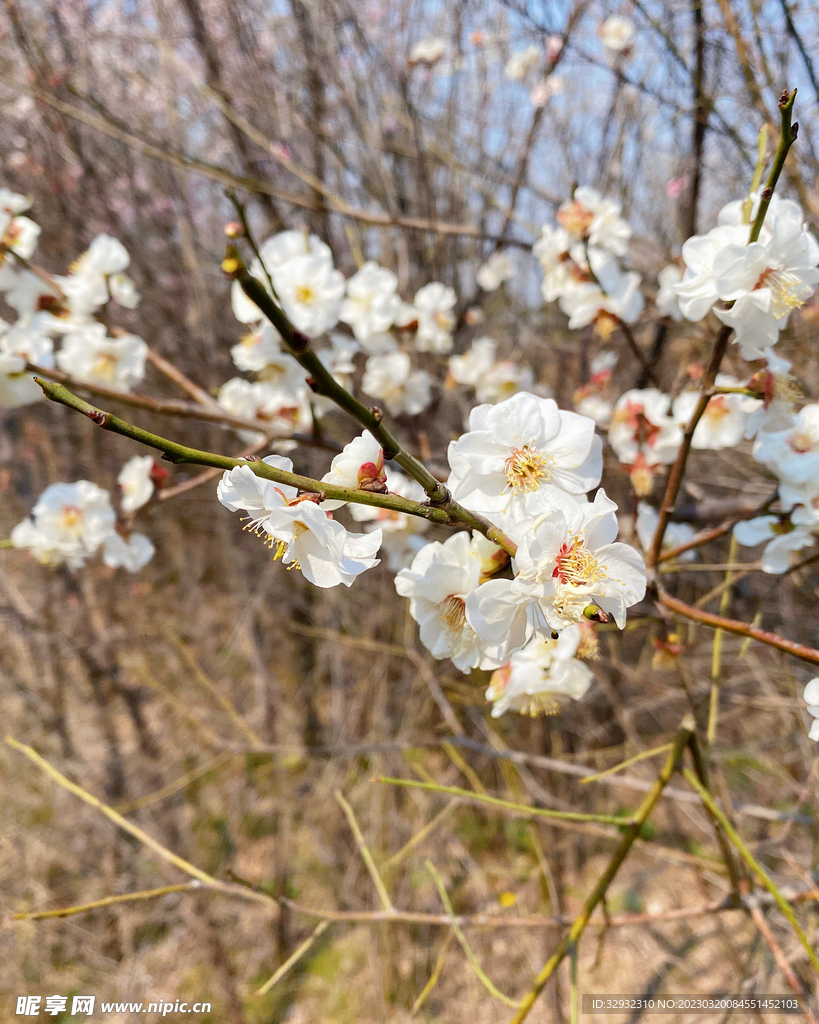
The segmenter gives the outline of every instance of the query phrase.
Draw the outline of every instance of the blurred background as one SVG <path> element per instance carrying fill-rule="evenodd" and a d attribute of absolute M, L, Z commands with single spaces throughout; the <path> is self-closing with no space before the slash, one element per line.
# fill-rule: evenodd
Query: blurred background
<path fill-rule="evenodd" d="M 59 919 L 12 922 L 12 913 L 53 909 L 185 881 L 185 876 L 0 744 L 0 998 L 4 1021 L 21 992 L 95 993 L 101 999 L 191 998 L 213 1002 L 205 1021 L 233 1024 L 408 1021 L 431 976 L 437 977 L 415 1020 L 494 1022 L 512 1013 L 486 991 L 451 932 L 427 859 L 440 871 L 455 912 L 494 918 L 465 931 L 479 963 L 501 991 L 517 999 L 528 987 L 610 856 L 619 832 L 610 826 L 523 820 L 455 798 L 371 781 L 383 775 L 438 782 L 544 807 L 624 815 L 640 802 L 656 761 L 584 785 L 581 777 L 666 742 L 687 710 L 706 718 L 713 634 L 683 625 L 679 653 L 658 649 L 656 612 L 641 605 L 624 633 L 601 631 L 595 684 L 584 699 L 549 719 L 491 718 L 484 697 L 488 673 L 465 676 L 428 656 L 384 565 L 347 590 L 319 591 L 283 567 L 216 502 L 214 481 L 149 506 L 141 525 L 157 544 L 157 558 L 137 577 L 92 562 L 80 573 L 43 568 L 16 551 L 3 551 L 0 579 L 0 719 L 3 728 L 177 854 L 221 880 L 241 879 L 280 899 L 279 908 L 196 890 Z M 674 0 L 658 3 L 380 0 L 5 0 L 0 13 L 0 186 L 32 196 L 42 235 L 37 259 L 59 274 L 103 231 L 123 241 L 143 303 L 119 321 L 209 392 L 234 375 L 229 351 L 245 330 L 231 314 L 229 285 L 219 271 L 234 188 L 260 241 L 283 228 L 310 229 L 327 241 L 346 276 L 370 258 L 395 271 L 403 297 L 435 279 L 458 293 L 456 353 L 488 334 L 569 409 L 601 344 L 590 329 L 568 332 L 564 316 L 542 302 L 532 242 L 579 182 L 618 200 L 635 230 L 627 262 L 642 274 L 647 297 L 687 236 L 710 228 L 722 203 L 747 195 L 762 125 L 776 142 L 780 90 L 796 87 L 800 133 L 781 186 L 817 224 L 819 5 L 813 0 Z M 729 888 L 710 827 L 698 805 L 679 787 L 662 804 L 609 893 L 610 927 L 590 927 L 578 956 L 584 992 L 787 992 L 787 983 L 759 927 L 744 911 L 675 916 L 675 911 L 717 905 Z M 811 673 L 785 655 L 726 636 L 719 739 L 712 752 L 715 782 L 750 846 L 780 884 L 811 892 L 817 856 L 816 765 L 800 691 Z M 50 482 L 85 478 L 112 489 L 120 466 L 138 450 L 63 408 L 43 403 L 0 418 L 0 536 L 6 537 Z M 774 487 L 745 444 L 735 451 L 693 453 L 683 515 L 701 529 L 764 501 Z M 723 612 L 817 646 L 817 574 L 810 567 L 782 579 L 745 573 Z M 671 392 L 707 354 L 712 335 L 705 324 L 658 327 L 650 304 L 633 333 Z M 423 417 L 401 419 L 399 433 L 443 475 L 445 444 L 463 428 L 466 396 L 443 387 L 443 362 L 428 354 L 415 361 L 439 376 L 435 402 Z M 129 419 L 197 447 L 233 455 L 242 443 L 225 428 L 127 410 Z M 816 306 L 805 306 L 780 344 L 808 396 L 817 394 Z M 701 565 L 674 584 L 680 597 L 718 611 L 728 541 L 703 547 Z M 439 920 L 367 921 L 381 905 L 336 792 L 344 792 L 396 907 Z M 267 995 L 256 991 L 309 937 L 325 912 L 361 913 L 363 920 L 334 921 Z M 778 915 L 763 916 L 797 981 L 810 979 L 809 961 Z M 536 1022 L 567 1020 L 568 973 L 561 970 L 529 1017 Z M 495 292 L 477 288 L 476 270 L 500 249 L 514 260 L 516 276 Z M 618 335 L 613 395 L 639 384 L 641 371 Z M 321 477 L 331 454 L 307 446 L 292 453 L 297 471 Z M 629 512 L 628 481 L 609 449 L 604 484 Z M 357 432 L 340 414 L 323 420 L 328 440 L 343 444 Z M 144 392 L 179 398 L 170 381 L 150 368 Z M 631 36 L 611 39 L 610 16 L 628 19 Z M 804 900 L 799 919 L 815 934 L 815 904 Z M 194 474 L 172 466 L 168 487 Z M 733 352 L 725 369 L 748 376 Z M 109 1021 L 151 1020 L 125 1011 Z"/>

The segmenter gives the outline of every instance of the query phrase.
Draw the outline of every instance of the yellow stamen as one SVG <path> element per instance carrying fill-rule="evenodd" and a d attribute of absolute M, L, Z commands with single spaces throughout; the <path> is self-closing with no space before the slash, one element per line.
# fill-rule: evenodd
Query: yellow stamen
<path fill-rule="evenodd" d="M 548 482 L 551 476 L 551 470 L 554 460 L 550 457 L 527 445 L 520 449 L 514 450 L 505 462 L 505 474 L 509 487 L 516 491 L 534 491 L 540 486 L 541 481 Z"/>

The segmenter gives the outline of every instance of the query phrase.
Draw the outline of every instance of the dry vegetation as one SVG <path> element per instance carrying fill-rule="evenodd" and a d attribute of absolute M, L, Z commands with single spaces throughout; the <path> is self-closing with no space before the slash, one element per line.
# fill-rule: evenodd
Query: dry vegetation
<path fill-rule="evenodd" d="M 603 629 L 595 685 L 586 698 L 552 719 L 489 718 L 480 671 L 471 679 L 428 657 L 383 565 L 347 591 L 320 592 L 283 568 L 215 502 L 213 482 L 151 506 L 145 519 L 159 555 L 137 578 L 96 565 L 78 574 L 51 571 L 6 550 L 0 580 L 0 721 L 7 732 L 171 851 L 228 886 L 223 892 L 194 888 L 58 919 L 12 921 L 11 914 L 60 908 L 187 881 L 185 874 L 63 788 L 18 751 L 0 744 L 0 1018 L 11 1021 L 17 993 L 90 993 L 101 999 L 209 999 L 213 1024 L 405 1022 L 431 975 L 439 976 L 416 1018 L 446 1022 L 506 1020 L 513 1013 L 485 990 L 451 929 L 428 860 L 439 873 L 463 930 L 478 963 L 505 996 L 521 998 L 602 872 L 620 837 L 617 826 L 526 818 L 461 797 L 386 784 L 382 775 L 455 787 L 531 806 L 619 816 L 639 805 L 663 755 L 588 784 L 581 778 L 669 741 L 687 711 L 704 727 L 711 685 L 713 631 L 680 622 L 682 657 L 656 660 L 657 609 L 640 605 L 623 634 Z M 457 351 L 489 332 L 569 405 L 600 342 L 538 305 L 534 260 L 526 259 L 516 287 L 475 299 L 474 270 L 503 237 L 528 245 L 576 179 L 622 198 L 638 232 L 632 262 L 650 276 L 689 232 L 748 186 L 758 126 L 775 118 L 775 96 L 784 84 L 800 84 L 802 137 L 787 183 L 816 224 L 816 3 L 802 3 L 788 32 L 784 4 L 703 2 L 704 64 L 697 79 L 694 3 L 626 4 L 639 29 L 639 50 L 613 71 L 594 34 L 611 3 L 348 3 L 344 0 L 156 0 L 152 3 L 7 0 L 0 19 L 3 185 L 35 195 L 43 264 L 59 272 L 103 229 L 123 239 L 144 303 L 121 321 L 207 389 L 231 376 L 229 349 L 239 334 L 219 271 L 229 183 L 239 188 L 261 238 L 282 226 L 310 226 L 332 244 L 337 264 L 349 274 L 363 254 L 396 269 L 405 295 L 432 278 L 456 285 L 463 306 L 483 303 L 486 324 L 458 329 Z M 784 992 L 816 981 L 794 932 L 759 888 L 743 909 L 717 909 L 730 888 L 712 825 L 692 790 L 677 776 L 590 924 L 577 955 L 582 992 Z M 810 666 L 740 637 L 724 636 L 718 737 L 709 754 L 714 788 L 755 855 L 790 898 L 810 939 L 816 938 L 817 764 L 800 695 Z M 64 409 L 45 405 L 3 416 L 0 432 L 0 536 L 7 536 L 48 482 L 86 477 L 108 488 L 133 448 Z M 778 580 L 752 571 L 739 578 L 722 611 L 818 647 L 816 566 Z M 744 447 L 737 453 L 695 453 L 683 507 L 700 528 L 761 503 L 773 488 Z M 469 42 L 473 31 L 504 34 L 503 51 L 562 34 L 564 92 L 534 109 Z M 668 390 L 708 351 L 711 335 L 685 324 L 669 331 L 657 370 Z M 463 411 L 446 395 L 430 416 L 400 424 L 404 435 L 438 464 Z M 406 67 L 411 43 L 434 31 L 461 42 L 466 70 L 442 77 Z M 216 426 L 134 412 L 133 420 L 212 451 L 237 452 L 236 436 Z M 692 604 L 722 583 L 729 542 L 724 537 L 703 548 L 699 570 L 680 576 L 674 592 Z M 806 310 L 785 342 L 808 394 L 818 395 L 815 311 Z M 531 1013 L 531 1022 L 568 1020 L 569 963 L 564 964 Z M 338 793 L 347 800 L 399 919 L 388 923 Z M 313 944 L 264 996 L 256 991 L 313 934 Z M 304 448 L 295 463 L 313 476 L 325 472 L 328 453 Z M 640 376 L 618 335 L 620 392 Z M 609 490 L 628 507 L 627 481 L 609 454 Z M 379 218 L 461 226 L 456 232 L 378 225 Z M 144 390 L 178 398 L 171 383 L 152 369 Z M 341 416 L 328 421 L 328 435 L 345 442 L 352 433 Z M 679 199 L 665 195 L 668 178 L 688 180 Z M 636 337 L 648 351 L 656 328 L 646 322 Z M 245 884 L 277 898 L 255 901 Z M 705 145 L 694 146 L 698 111 Z M 151 1017 L 122 1013 L 111 1024 Z"/>

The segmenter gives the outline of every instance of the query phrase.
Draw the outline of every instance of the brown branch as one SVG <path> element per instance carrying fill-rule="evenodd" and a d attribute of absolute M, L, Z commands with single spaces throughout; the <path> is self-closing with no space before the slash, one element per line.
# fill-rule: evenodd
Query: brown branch
<path fill-rule="evenodd" d="M 819 651 L 805 645 L 738 620 L 731 619 L 693 607 L 670 595 L 660 591 L 659 603 L 669 610 L 683 617 L 710 627 L 753 639 L 782 651 L 809 663 L 819 664 Z"/>
<path fill-rule="evenodd" d="M 710 361 L 702 380 L 700 399 L 686 427 L 677 457 L 669 472 L 665 493 L 659 512 L 659 517 L 647 563 L 651 568 L 658 564 L 662 550 L 662 544 L 667 526 L 675 507 L 684 475 L 694 433 L 698 424 L 704 413 L 711 397 L 708 393 L 713 386 L 728 344 L 732 330 L 729 326 L 723 325 L 716 337 Z"/>
<path fill-rule="evenodd" d="M 307 196 L 274 187 L 264 180 L 235 174 L 229 170 L 190 155 L 170 151 L 153 141 L 147 141 L 110 123 L 107 119 L 60 100 L 46 91 L 30 85 L 23 85 L 11 76 L 0 74 L 0 81 L 20 92 L 24 91 L 50 107 L 104 134 L 117 139 L 146 156 L 164 161 L 184 171 L 197 173 L 210 180 L 245 189 L 256 194 L 269 195 L 303 209 L 314 210 L 318 209 L 314 195 Z M 460 224 L 431 219 L 393 215 L 354 208 L 344 203 L 340 206 L 330 198 L 328 204 L 331 212 L 372 226 L 401 228 L 409 230 L 482 239 L 529 250 L 532 242 L 502 236 L 483 230 L 474 224 Z"/>

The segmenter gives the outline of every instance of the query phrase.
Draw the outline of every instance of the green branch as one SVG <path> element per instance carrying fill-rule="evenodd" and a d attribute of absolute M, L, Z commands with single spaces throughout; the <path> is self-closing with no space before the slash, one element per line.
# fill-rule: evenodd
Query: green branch
<path fill-rule="evenodd" d="M 759 863 L 713 799 L 711 795 L 692 771 L 685 769 L 682 774 L 697 792 L 708 810 L 719 823 L 746 863 L 756 875 L 763 886 L 767 889 L 794 930 L 809 958 L 818 976 L 819 974 L 819 960 L 795 915 L 792 908 L 782 895 L 776 885 Z"/>
<path fill-rule="evenodd" d="M 765 187 L 761 193 L 759 207 L 751 228 L 749 239 L 749 244 L 757 241 L 777 183 L 789 151 L 798 134 L 798 122 L 792 123 L 793 108 L 797 90 L 795 89 L 789 94 L 786 89 L 781 95 L 779 101 L 779 107 L 781 122 L 781 133 L 774 159 Z"/>
<path fill-rule="evenodd" d="M 683 720 L 674 740 L 672 748 L 658 777 L 639 809 L 629 821 L 623 838 L 605 870 L 587 899 L 581 912 L 572 925 L 570 930 L 538 975 L 533 986 L 523 999 L 518 1010 L 510 1024 L 520 1024 L 525 1020 L 546 984 L 564 958 L 575 948 L 597 905 L 604 900 L 607 890 L 674 773 L 680 766 L 685 749 L 695 731 L 693 717 L 689 715 Z"/>
<path fill-rule="evenodd" d="M 337 382 L 310 346 L 310 339 L 302 332 L 296 329 L 283 310 L 260 281 L 251 275 L 234 247 L 230 245 L 221 269 L 228 277 L 239 282 L 244 293 L 279 332 L 287 348 L 309 375 L 310 386 L 314 392 L 331 400 L 372 434 L 382 447 L 385 458 L 393 460 L 411 477 L 422 486 L 432 506 L 445 511 L 451 521 L 478 531 L 512 555 L 516 554 L 516 546 L 504 533 L 482 516 L 467 510 L 454 501 L 445 485 L 436 479 L 422 463 L 403 448 L 397 439 L 384 424 L 381 410 L 365 406 Z"/>
<path fill-rule="evenodd" d="M 318 494 L 322 500 L 331 499 L 377 507 L 422 518 L 440 525 L 455 528 L 467 527 L 481 532 L 512 555 L 516 548 L 504 534 L 481 517 L 469 512 L 450 500 L 440 505 L 421 503 L 393 494 L 380 494 L 363 490 L 332 485 L 315 479 L 277 469 L 259 460 L 232 458 L 188 447 L 140 428 L 112 414 L 97 408 L 77 397 L 61 384 L 34 377 L 48 399 L 63 405 L 86 416 L 101 428 L 124 436 L 162 452 L 165 459 L 176 464 L 194 464 L 226 470 L 246 464 L 258 477 L 296 488 L 301 492 Z"/>
<path fill-rule="evenodd" d="M 162 452 L 165 459 L 176 464 L 193 464 L 227 470 L 245 465 L 259 477 L 296 488 L 301 492 L 318 494 L 323 499 L 332 499 L 374 506 L 423 518 L 444 526 L 456 527 L 462 525 L 450 516 L 446 510 L 421 503 L 397 495 L 376 493 L 328 484 L 322 481 L 277 469 L 259 460 L 233 458 L 188 447 L 142 429 L 110 413 L 98 409 L 74 395 L 62 385 L 39 378 L 34 378 L 49 399 L 84 415 L 101 428 L 124 436 Z"/>

